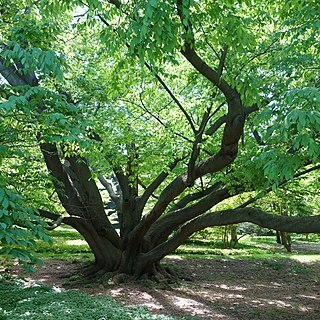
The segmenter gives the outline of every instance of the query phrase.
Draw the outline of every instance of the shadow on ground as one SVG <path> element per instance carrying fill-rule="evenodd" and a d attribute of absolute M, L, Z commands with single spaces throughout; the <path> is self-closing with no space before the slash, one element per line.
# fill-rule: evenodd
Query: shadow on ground
<path fill-rule="evenodd" d="M 170 288 L 162 289 L 147 282 L 129 283 L 105 287 L 98 284 L 93 284 L 77 288 L 94 295 L 110 295 L 127 305 L 147 306 L 153 313 L 179 316 L 194 316 L 198 319 L 236 319 L 303 320 L 319 319 L 320 311 L 320 262 L 306 264 L 290 259 L 263 259 L 252 261 L 243 259 L 221 258 L 196 259 L 188 258 L 168 258 L 164 261 L 187 279 Z M 57 260 L 46 260 L 44 265 L 40 267 L 39 272 L 28 276 L 33 281 L 40 281 L 46 284 L 62 286 L 70 274 L 77 269 L 80 265 Z M 26 275 L 22 269 L 18 268 L 13 270 L 13 275 Z"/>

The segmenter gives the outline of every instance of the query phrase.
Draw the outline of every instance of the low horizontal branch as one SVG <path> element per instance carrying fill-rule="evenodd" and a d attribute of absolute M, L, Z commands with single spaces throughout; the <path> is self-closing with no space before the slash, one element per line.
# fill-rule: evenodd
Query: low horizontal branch
<path fill-rule="evenodd" d="M 300 217 L 292 217 L 276 215 L 272 214 L 256 208 L 238 208 L 205 214 L 185 224 L 176 232 L 174 236 L 156 247 L 152 250 L 144 255 L 144 259 L 149 262 L 153 262 L 162 258 L 172 252 L 183 243 L 194 233 L 209 227 L 218 226 L 222 226 L 246 222 L 250 222 L 265 228 L 286 232 L 301 233 L 320 233 L 320 215 L 316 216 Z"/>
<path fill-rule="evenodd" d="M 83 221 L 84 221 L 84 219 L 76 216 L 62 216 L 58 214 L 50 212 L 46 210 L 40 209 L 37 210 L 41 217 L 49 219 L 53 221 L 53 222 L 52 226 L 48 226 L 48 228 L 46 229 L 50 230 L 54 229 L 60 225 L 62 223 L 69 225 L 73 227 Z"/>

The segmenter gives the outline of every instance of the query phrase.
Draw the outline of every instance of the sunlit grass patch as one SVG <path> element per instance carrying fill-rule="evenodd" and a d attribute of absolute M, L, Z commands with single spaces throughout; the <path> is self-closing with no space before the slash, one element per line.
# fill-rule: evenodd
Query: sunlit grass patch
<path fill-rule="evenodd" d="M 302 263 L 307 263 L 320 262 L 320 255 L 316 254 L 297 254 L 292 254 L 287 256 L 289 258 L 298 261 Z"/>
<path fill-rule="evenodd" d="M 34 250 L 39 258 L 44 259 L 48 258 L 59 259 L 63 260 L 89 262 L 93 261 L 93 255 L 88 244 L 84 239 L 77 231 L 72 228 L 68 227 L 59 227 L 48 234 L 51 236 L 52 242 L 48 243 L 41 241 L 37 241 L 37 245 L 35 246 Z"/>
<path fill-rule="evenodd" d="M 79 246 L 83 245 L 87 246 L 87 244 L 85 240 L 79 239 L 75 239 L 77 240 L 69 240 L 65 241 L 66 244 L 72 246 Z"/>

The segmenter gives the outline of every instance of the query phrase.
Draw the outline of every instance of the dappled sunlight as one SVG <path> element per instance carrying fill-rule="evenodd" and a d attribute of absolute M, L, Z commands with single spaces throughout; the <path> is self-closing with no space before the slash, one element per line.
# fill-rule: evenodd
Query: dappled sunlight
<path fill-rule="evenodd" d="M 170 255 L 166 256 L 167 259 L 174 260 L 180 260 L 180 261 L 184 259 L 183 257 L 176 255 Z"/>
<path fill-rule="evenodd" d="M 83 245 L 88 246 L 87 242 L 85 240 L 77 239 L 75 240 L 67 240 L 64 242 L 68 245 L 74 246 L 78 246 Z"/>
<path fill-rule="evenodd" d="M 292 320 L 309 319 L 318 319 L 320 300 L 320 293 L 316 279 L 318 279 L 318 268 L 316 264 L 306 267 L 289 259 L 277 260 L 267 260 L 251 261 L 243 259 L 218 258 L 212 259 L 199 259 L 177 257 L 165 259 L 165 264 L 183 275 L 187 279 L 168 287 L 150 282 L 134 282 L 103 286 L 99 284 L 78 288 L 92 295 L 104 296 L 109 295 L 122 302 L 127 306 L 142 306 L 146 307 L 155 314 L 174 315 L 181 317 L 186 316 L 195 316 L 200 320 L 215 319 L 260 319 L 277 320 L 288 319 Z M 65 276 L 70 275 L 72 270 L 76 270 L 80 266 L 76 264 L 67 264 L 53 260 L 39 267 L 40 273 L 36 273 L 37 277 L 36 281 L 55 286 L 59 292 L 61 284 L 67 280 Z M 34 282 L 28 279 L 25 284 L 32 286 Z M 32 274 L 30 279 L 34 279 Z"/>
<path fill-rule="evenodd" d="M 319 300 L 320 303 L 320 296 L 312 295 L 297 295 L 300 297 L 309 299 L 318 300 Z"/>
<path fill-rule="evenodd" d="M 280 300 L 259 299 L 255 300 L 250 301 L 250 305 L 255 308 L 261 308 L 276 307 L 276 308 L 285 310 L 287 309 L 294 310 L 298 311 L 302 313 L 306 313 L 314 311 L 317 311 L 313 308 L 296 302 L 291 302 Z"/>
<path fill-rule="evenodd" d="M 287 310 L 288 313 L 290 309 L 291 310 L 295 310 L 303 314 L 304 312 L 306 315 L 310 312 L 318 312 L 314 307 L 308 305 L 308 301 L 306 299 L 316 300 L 320 300 L 320 296 L 312 295 L 295 295 L 297 296 L 284 295 L 283 299 L 269 299 L 265 297 L 266 294 L 273 295 L 272 289 L 275 285 L 277 290 L 283 288 L 280 283 L 271 283 L 272 285 L 267 285 L 257 284 L 252 286 L 252 288 L 248 287 L 247 290 L 249 292 L 254 288 L 258 289 L 258 291 L 255 291 L 256 299 L 250 299 L 250 295 L 245 296 L 245 291 L 243 295 L 225 294 L 220 299 L 225 303 L 229 303 L 233 306 L 238 305 L 239 309 L 242 304 L 246 308 L 257 308 L 260 310 L 266 310 L 275 308 L 279 310 Z M 232 291 L 232 286 L 220 284 L 215 287 L 225 289 Z M 235 307 L 231 307 L 232 309 Z"/>
<path fill-rule="evenodd" d="M 150 310 L 159 310 L 164 309 L 164 306 L 153 298 L 154 297 L 146 292 L 139 291 L 137 290 L 128 290 L 124 288 L 118 288 L 110 290 L 111 296 L 115 298 L 124 299 L 128 298 L 131 296 L 137 296 L 142 301 L 141 305 L 150 308 Z"/>
<path fill-rule="evenodd" d="M 258 283 L 254 285 L 254 287 L 263 288 L 268 288 L 266 289 L 271 290 L 275 288 L 280 288 L 284 285 L 282 283 L 272 282 L 268 283 L 270 284 L 264 284 Z"/>
<path fill-rule="evenodd" d="M 253 300 L 250 302 L 254 305 L 258 305 L 260 307 L 267 306 L 265 305 L 270 305 L 279 307 L 284 308 L 292 307 L 293 306 L 289 303 L 285 302 L 281 300 L 276 300 L 260 299 L 256 299 L 258 300 Z"/>
<path fill-rule="evenodd" d="M 222 284 L 218 285 L 214 285 L 215 287 L 227 290 L 236 291 L 243 291 L 247 290 L 247 287 L 241 286 L 237 286 Z"/>
<path fill-rule="evenodd" d="M 320 254 L 311 254 L 309 255 L 289 255 L 288 258 L 292 259 L 301 263 L 308 263 L 319 262 L 320 260 Z"/>
<path fill-rule="evenodd" d="M 211 313 L 210 309 L 207 308 L 204 304 L 199 302 L 195 300 L 182 297 L 176 297 L 178 296 L 174 297 L 170 297 L 171 302 L 177 307 L 186 311 L 191 314 L 203 315 Z"/>
<path fill-rule="evenodd" d="M 159 313 L 174 309 L 175 313 L 183 314 L 188 315 L 195 315 L 204 317 L 209 320 L 213 315 L 215 319 L 221 319 L 226 317 L 225 315 L 217 313 L 212 314 L 212 308 L 208 307 L 205 303 L 199 301 L 200 296 L 190 297 L 185 297 L 183 292 L 178 293 L 176 290 L 171 291 L 163 290 L 151 290 L 141 291 L 141 289 L 128 289 L 123 287 L 121 288 L 116 288 L 109 291 L 112 297 L 119 299 L 121 301 L 131 300 L 131 298 L 136 298 L 139 305 L 147 307 L 151 311 Z"/>
<path fill-rule="evenodd" d="M 274 282 L 270 282 L 270 284 L 274 287 L 281 287 L 283 284 L 282 283 Z"/>
<path fill-rule="evenodd" d="M 170 290 L 144 289 L 138 286 L 138 294 L 129 289 L 129 294 L 136 297 L 136 304 L 145 306 L 156 312 L 163 313 L 167 312 L 181 316 L 186 315 L 195 315 L 200 319 L 243 319 L 244 313 L 251 319 L 317 319 L 319 299 L 317 285 L 310 277 L 305 278 L 307 269 L 297 266 L 288 260 L 283 260 L 283 262 L 262 260 L 258 262 L 225 258 L 217 259 L 200 259 L 194 260 L 186 258 L 182 258 L 166 261 L 170 264 L 173 260 L 176 268 L 191 276 L 191 281 L 184 281 Z M 120 299 L 124 301 L 132 301 L 128 296 L 128 299 Z M 121 292 L 114 288 L 115 292 Z"/>

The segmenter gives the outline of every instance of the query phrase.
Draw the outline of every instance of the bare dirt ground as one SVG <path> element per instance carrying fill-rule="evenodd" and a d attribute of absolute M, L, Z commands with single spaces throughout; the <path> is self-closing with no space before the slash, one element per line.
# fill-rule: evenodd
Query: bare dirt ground
<path fill-rule="evenodd" d="M 167 258 L 164 262 L 174 268 L 176 272 L 183 274 L 185 279 L 178 284 L 170 287 L 160 287 L 149 282 L 128 283 L 104 286 L 97 284 L 78 286 L 77 289 L 95 295 L 110 295 L 127 305 L 147 306 L 152 313 L 171 315 L 179 317 L 188 316 L 193 316 L 197 319 L 279 319 L 283 320 L 320 319 L 320 262 L 305 264 L 289 259 L 268 260 L 264 259 L 252 261 L 243 259 L 221 258 L 195 258 Z M 39 281 L 45 284 L 63 287 L 71 274 L 82 266 L 81 264 L 55 260 L 46 260 L 37 273 L 33 274 L 27 274 L 19 267 L 12 270 L 13 276 L 25 276 L 27 282 Z"/>

